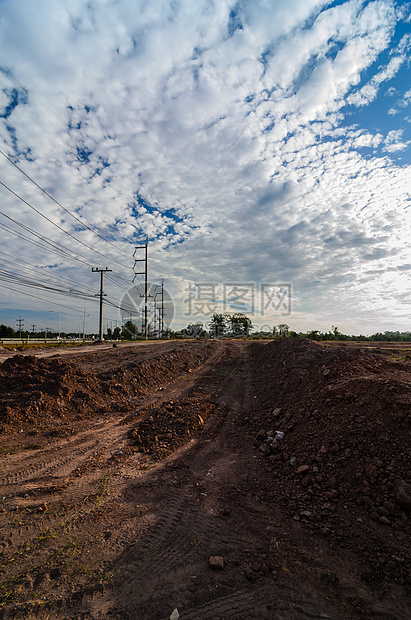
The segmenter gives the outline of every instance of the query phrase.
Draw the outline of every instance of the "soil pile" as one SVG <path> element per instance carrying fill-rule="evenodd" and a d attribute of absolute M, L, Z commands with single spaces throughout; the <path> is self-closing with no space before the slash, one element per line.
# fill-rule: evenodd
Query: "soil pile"
<path fill-rule="evenodd" d="M 258 403 L 252 415 L 244 421 L 255 431 L 256 446 L 272 467 L 275 484 L 261 483 L 261 498 L 266 501 L 279 502 L 293 518 L 313 533 L 317 532 L 329 538 L 331 545 L 358 549 L 365 563 L 369 581 L 377 585 L 387 578 L 406 585 L 410 579 L 411 542 L 409 537 L 411 514 L 411 453 L 410 442 L 411 366 L 388 361 L 378 355 L 362 351 L 321 347 L 311 342 L 287 339 L 273 342 L 263 347 L 258 344 L 250 346 L 251 365 L 254 370 L 255 398 Z"/>
<path fill-rule="evenodd" d="M 104 400 L 100 393 L 100 387 L 89 373 L 84 372 L 73 362 L 63 361 L 56 359 L 39 359 L 32 355 L 25 356 L 17 355 L 4 361 L 0 368 L 0 382 L 2 389 L 0 400 L 0 432 L 11 432 L 24 425 L 36 426 L 48 424 L 52 421 L 61 422 L 70 420 L 74 417 L 88 417 L 91 413 L 104 411 Z"/>
<path fill-rule="evenodd" d="M 63 436 L 66 431 L 63 427 L 74 420 L 86 419 L 114 412 L 131 413 L 136 404 L 133 398 L 144 395 L 149 389 L 167 382 L 185 373 L 189 373 L 207 361 L 215 352 L 214 343 L 206 343 L 196 348 L 191 343 L 146 360 L 128 361 L 125 365 L 122 359 L 123 351 L 113 350 L 111 371 L 99 371 L 98 359 L 94 361 L 95 372 L 81 368 L 85 361 L 62 360 L 57 357 L 41 359 L 31 355 L 16 355 L 5 360 L 0 366 L 0 384 L 2 388 L 0 396 L 0 433 L 10 433 L 22 428 L 28 427 L 39 430 L 44 426 L 54 425 L 53 433 Z"/>
<path fill-rule="evenodd" d="M 198 432 L 213 413 L 215 408 L 215 403 L 195 400 L 186 398 L 177 402 L 171 401 L 163 402 L 159 407 L 155 407 L 149 411 L 135 428 L 131 431 L 129 436 L 141 452 L 146 452 L 153 455 L 158 459 L 163 458 L 183 445 Z"/>

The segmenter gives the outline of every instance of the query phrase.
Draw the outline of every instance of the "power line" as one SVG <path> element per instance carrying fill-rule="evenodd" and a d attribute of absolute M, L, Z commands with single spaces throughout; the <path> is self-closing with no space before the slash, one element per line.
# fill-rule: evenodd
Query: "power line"
<path fill-rule="evenodd" d="M 69 232 L 53 221 L 41 212 L 9 187 L 4 183 L 0 179 L 0 185 L 1 185 L 30 208 L 42 217 L 61 231 L 76 241 L 90 250 L 96 253 L 105 258 L 107 256 L 103 254 L 77 238 Z M 130 268 L 130 266 L 114 261 L 115 262 L 123 267 Z"/>
<path fill-rule="evenodd" d="M 9 73 L 24 92 L 29 100 L 33 101 L 32 102 L 38 110 L 44 117 L 53 128 L 65 144 L 71 149 L 71 145 L 66 141 L 62 135 L 49 119 L 44 113 L 35 101 L 30 95 L 27 89 L 22 85 L 14 74 L 0 57 L 0 60 L 6 69 L 7 72 Z"/>
<path fill-rule="evenodd" d="M 124 250 L 120 248 L 96 231 L 89 225 L 81 220 L 75 215 L 72 213 L 65 207 L 43 188 L 23 170 L 9 157 L 0 149 L 0 153 L 14 166 L 29 180 L 48 197 L 56 204 L 85 228 L 89 230 L 98 237 L 111 245 L 116 249 L 120 251 L 125 254 L 127 254 Z"/>
<path fill-rule="evenodd" d="M 81 255 L 76 256 L 67 248 L 45 236 L 37 233 L 31 229 L 3 213 L 0 213 L 5 217 L 37 238 L 39 241 L 31 239 L 22 233 L 4 224 L 0 224 L 0 228 L 37 247 L 65 258 L 71 260 L 90 266 L 87 258 Z M 85 228 L 116 249 L 125 254 L 124 250 L 107 239 L 99 233 L 90 225 L 82 220 L 72 213 L 42 187 L 10 158 L 0 149 L 0 153 L 32 183 L 69 215 L 72 217 Z M 28 90 L 24 87 L 2 59 L 0 59 L 7 72 L 11 76 L 39 111 L 49 123 L 67 146 L 72 150 L 72 145 L 67 142 L 29 94 Z M 1 183 L 9 191 L 52 224 L 92 251 L 103 256 L 103 254 L 92 248 L 75 237 L 51 220 L 45 216 L 3 183 Z M 130 280 L 124 278 L 115 272 L 112 272 L 114 278 L 130 284 Z M 129 270 L 130 267 L 121 263 L 113 261 Z M 109 279 L 119 287 L 122 286 L 112 278 Z"/>
<path fill-rule="evenodd" d="M 71 254 L 69 249 L 64 246 L 55 243 L 51 241 L 46 237 L 38 233 L 32 229 L 28 227 L 0 211 L 0 215 L 6 218 L 36 237 L 46 244 L 53 248 L 53 251 L 61 255 L 62 254 L 85 265 L 90 266 L 87 258 L 83 256 L 83 260 L 72 254 Z M 20 237 L 45 249 L 42 245 L 34 242 L 23 235 L 17 231 L 6 225 L 0 224 L 3 229 L 7 229 L 13 234 L 15 234 Z"/>
<path fill-rule="evenodd" d="M 37 237 L 43 242 L 52 247 L 56 253 L 60 253 L 90 267 L 91 263 L 88 258 L 83 256 L 79 254 L 84 260 L 82 260 L 69 252 L 68 248 L 62 245 L 53 243 L 46 237 L 38 233 L 29 227 L 28 227 L 0 211 L 0 215 L 8 219 L 18 226 Z M 37 244 L 23 235 L 19 234 L 18 232 L 11 228 L 3 224 L 0 224 L 0 227 L 7 229 L 13 234 L 15 234 L 21 238 L 22 238 L 38 245 L 44 249 L 44 246 Z M 124 278 L 115 272 L 112 272 L 114 276 L 130 284 L 130 281 Z"/>
<path fill-rule="evenodd" d="M 62 275 L 58 275 L 58 276 L 53 273 L 42 270 L 39 272 L 33 265 L 28 263 L 22 264 L 19 262 L 14 262 L 19 260 L 18 258 L 5 252 L 0 249 L 0 253 L 11 258 L 15 259 L 15 261 L 12 261 L 2 258 L 1 261 L 26 272 L 31 276 L 35 273 L 39 277 L 47 282 L 59 280 L 58 281 L 59 284 L 62 279 L 66 281 L 73 286 L 77 286 L 78 282 L 74 282 L 74 281 L 67 277 Z"/>
<path fill-rule="evenodd" d="M 86 260 L 83 260 L 72 254 L 62 245 L 53 243 L 46 238 L 7 215 L 1 212 L 0 215 L 2 215 L 27 231 L 40 239 L 42 243 L 34 240 L 6 225 L 0 223 L 0 228 L 32 244 L 33 245 L 62 257 L 77 262 L 91 268 L 91 264 L 86 257 L 82 257 Z M 114 277 L 127 283 L 128 284 L 132 283 L 115 272 L 112 272 Z M 53 248 L 51 249 L 42 244 L 43 243 Z"/>
<path fill-rule="evenodd" d="M 88 293 L 81 291 L 77 291 L 72 289 L 66 290 L 68 289 L 57 288 L 52 286 L 48 286 L 42 283 L 33 282 L 32 280 L 18 275 L 13 274 L 4 270 L 0 269 L 0 281 L 10 281 L 16 284 L 19 284 L 31 288 L 40 288 L 51 292 L 55 292 L 61 294 L 67 295 L 71 297 L 79 297 L 83 298 L 88 297 L 93 297 Z"/>
<path fill-rule="evenodd" d="M 79 310 L 70 306 L 43 298 L 26 292 L 23 292 L 19 290 L 6 285 L 2 285 L 2 288 L 5 288 L 26 296 L 29 296 L 34 298 L 45 302 L 49 304 L 60 306 L 64 308 L 78 312 L 83 313 L 83 310 Z M 96 301 L 93 297 L 92 295 L 90 298 L 92 301 Z M 90 313 L 93 316 L 98 316 L 98 315 Z"/>

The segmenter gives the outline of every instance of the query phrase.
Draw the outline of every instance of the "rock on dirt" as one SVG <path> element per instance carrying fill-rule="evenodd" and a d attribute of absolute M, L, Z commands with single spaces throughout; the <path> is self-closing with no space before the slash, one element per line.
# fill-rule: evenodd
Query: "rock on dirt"
<path fill-rule="evenodd" d="M 210 567 L 214 570 L 222 570 L 224 567 L 224 561 L 223 556 L 210 556 L 209 559 L 209 563 Z"/>

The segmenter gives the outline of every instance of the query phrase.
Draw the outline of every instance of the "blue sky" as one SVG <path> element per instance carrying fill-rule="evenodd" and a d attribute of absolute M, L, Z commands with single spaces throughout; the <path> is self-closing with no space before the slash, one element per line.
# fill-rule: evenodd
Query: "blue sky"
<path fill-rule="evenodd" d="M 122 314 L 118 307 L 133 282 L 133 249 L 149 237 L 149 277 L 152 282 L 163 280 L 175 303 L 174 328 L 209 318 L 207 311 L 214 302 L 228 311 L 254 307 L 253 323 L 271 325 L 286 322 L 295 330 L 319 329 L 327 332 L 334 324 L 347 334 L 410 329 L 411 81 L 410 77 L 411 3 L 391 0 L 354 0 L 331 2 L 320 0 L 214 0 L 115 0 L 76 0 L 66 4 L 44 0 L 1 0 L 0 5 L 0 182 L 1 207 L 0 224 L 0 321 L 13 325 L 19 315 L 37 324 L 52 311 L 62 313 L 63 327 L 77 331 L 86 307 L 97 328 L 99 279 L 91 267 L 107 267 L 113 270 L 106 277 L 106 321 L 120 321 Z M 267 284 L 293 291 L 287 313 L 277 304 L 265 308 L 263 293 Z M 55 202 L 21 173 L 6 156 L 54 198 Z M 193 315 L 187 312 L 194 289 L 198 304 Z M 236 299 L 226 293 L 241 283 L 243 294 Z M 214 286 L 207 306 L 205 284 Z"/>

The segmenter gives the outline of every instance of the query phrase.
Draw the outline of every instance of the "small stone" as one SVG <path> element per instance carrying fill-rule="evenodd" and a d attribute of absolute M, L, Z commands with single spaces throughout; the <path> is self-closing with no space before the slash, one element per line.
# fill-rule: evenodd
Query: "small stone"
<path fill-rule="evenodd" d="M 262 563 L 260 571 L 263 574 L 267 576 L 270 574 L 270 568 L 266 563 Z"/>
<path fill-rule="evenodd" d="M 259 450 L 263 456 L 267 456 L 270 454 L 271 450 L 271 449 L 269 445 L 270 444 L 264 443 L 260 446 Z"/>
<path fill-rule="evenodd" d="M 176 607 L 171 614 L 169 618 L 169 620 L 178 620 L 180 617 L 180 615 Z"/>
<path fill-rule="evenodd" d="M 380 523 L 382 523 L 384 525 L 391 525 L 391 521 L 385 516 L 380 516 L 379 519 Z"/>
<path fill-rule="evenodd" d="M 223 556 L 210 556 L 209 559 L 209 566 L 214 570 L 222 570 L 224 567 L 224 561 Z"/>
<path fill-rule="evenodd" d="M 296 472 L 298 475 L 302 475 L 308 472 L 310 468 L 309 467 L 308 465 L 301 465 L 296 471 Z"/>
<path fill-rule="evenodd" d="M 378 515 L 387 517 L 389 516 L 389 512 L 383 507 L 378 507 L 376 510 L 376 511 L 378 514 Z"/>
<path fill-rule="evenodd" d="M 366 465 L 365 470 L 367 476 L 371 478 L 376 478 L 377 476 L 377 468 L 375 464 L 371 463 L 370 463 Z"/>

